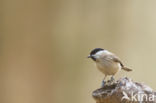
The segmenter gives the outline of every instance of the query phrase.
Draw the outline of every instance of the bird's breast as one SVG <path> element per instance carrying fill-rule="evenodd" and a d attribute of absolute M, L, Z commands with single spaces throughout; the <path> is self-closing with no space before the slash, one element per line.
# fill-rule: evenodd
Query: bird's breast
<path fill-rule="evenodd" d="M 121 65 L 118 63 L 113 61 L 107 60 L 103 60 L 105 61 L 97 62 L 96 61 L 96 65 L 99 70 L 106 75 L 113 75 L 117 73 L 121 68 Z"/>

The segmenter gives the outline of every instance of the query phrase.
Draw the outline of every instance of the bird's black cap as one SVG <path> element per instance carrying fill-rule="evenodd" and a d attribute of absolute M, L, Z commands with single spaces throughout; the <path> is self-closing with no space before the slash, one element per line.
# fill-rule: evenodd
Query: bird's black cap
<path fill-rule="evenodd" d="M 100 51 L 105 50 L 101 48 L 96 48 L 94 49 L 90 52 L 90 55 L 93 55 Z"/>

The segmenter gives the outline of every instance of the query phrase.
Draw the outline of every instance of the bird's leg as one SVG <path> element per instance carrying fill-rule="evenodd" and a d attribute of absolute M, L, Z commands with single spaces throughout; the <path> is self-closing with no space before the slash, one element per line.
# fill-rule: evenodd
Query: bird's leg
<path fill-rule="evenodd" d="M 113 75 L 111 78 L 111 82 L 112 84 L 115 80 Z"/>
<path fill-rule="evenodd" d="M 114 83 L 115 80 L 113 75 L 110 80 L 109 79 L 108 83 L 110 86 L 113 82 Z"/>
<path fill-rule="evenodd" d="M 107 75 L 105 75 L 103 80 L 102 83 L 101 87 L 104 87 L 106 83 L 105 78 L 106 80 Z"/>

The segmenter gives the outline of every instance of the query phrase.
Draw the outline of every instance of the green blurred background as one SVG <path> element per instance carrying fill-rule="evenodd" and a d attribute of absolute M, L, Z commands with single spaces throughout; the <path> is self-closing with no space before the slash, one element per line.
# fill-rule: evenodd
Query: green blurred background
<path fill-rule="evenodd" d="M 0 0 L 0 68 L 0 102 L 3 103 L 95 103 L 91 95 L 92 91 L 100 87 L 103 76 L 95 67 L 93 61 L 86 59 L 90 51 L 94 48 L 99 47 L 107 49 L 115 53 L 121 58 L 125 65 L 133 69 L 133 72 L 129 73 L 122 71 L 116 75 L 116 79 L 125 76 L 129 77 L 136 81 L 143 82 L 156 90 L 155 74 L 156 70 L 156 18 L 156 0 Z"/>

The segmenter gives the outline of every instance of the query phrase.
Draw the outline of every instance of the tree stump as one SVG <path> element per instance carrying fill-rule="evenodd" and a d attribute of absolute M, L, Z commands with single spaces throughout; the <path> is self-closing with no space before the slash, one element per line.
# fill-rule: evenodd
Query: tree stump
<path fill-rule="evenodd" d="M 93 97 L 96 101 L 96 103 L 156 103 L 156 92 L 155 92 L 148 86 L 144 84 L 140 83 L 134 82 L 130 79 L 126 77 L 119 79 L 116 83 L 109 85 L 105 85 L 105 86 L 94 91 L 93 91 L 92 95 Z"/>

